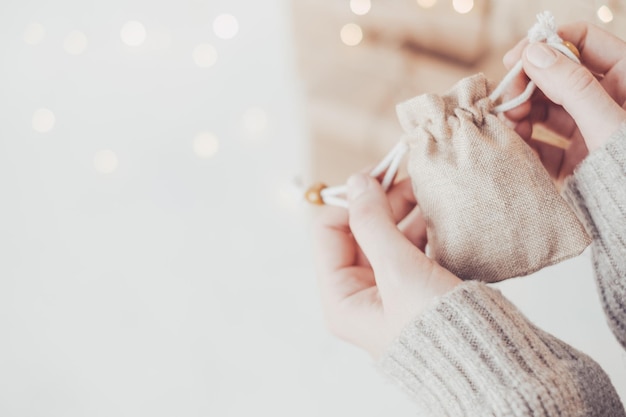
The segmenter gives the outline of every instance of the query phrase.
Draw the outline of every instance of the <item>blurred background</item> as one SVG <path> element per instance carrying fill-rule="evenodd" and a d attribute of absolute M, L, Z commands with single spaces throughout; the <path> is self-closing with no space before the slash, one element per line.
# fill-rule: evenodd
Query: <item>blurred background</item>
<path fill-rule="evenodd" d="M 316 212 L 302 202 L 302 187 L 314 180 L 341 184 L 351 172 L 378 161 L 399 137 L 394 104 L 423 92 L 443 92 L 460 78 L 480 71 L 497 81 L 504 73 L 501 54 L 525 35 L 540 10 L 551 9 L 560 23 L 581 19 L 592 21 L 623 37 L 626 1 L 360 0 L 151 0 L 2 0 L 0 14 L 0 416 L 229 416 L 414 415 L 411 402 L 380 376 L 366 354 L 329 336 L 323 326 L 310 250 L 309 220 Z M 537 324 L 595 358 L 610 375 L 622 398 L 626 398 L 626 357 L 605 324 L 593 281 L 588 253 L 534 275 L 497 285 Z"/>

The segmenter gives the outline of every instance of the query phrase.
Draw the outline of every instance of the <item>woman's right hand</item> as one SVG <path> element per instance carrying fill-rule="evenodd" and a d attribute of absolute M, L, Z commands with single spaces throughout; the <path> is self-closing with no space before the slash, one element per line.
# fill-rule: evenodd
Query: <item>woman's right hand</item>
<path fill-rule="evenodd" d="M 574 44 L 580 50 L 582 65 L 575 63 L 559 52 L 542 43 L 530 44 L 526 40 L 519 43 L 504 56 L 505 67 L 511 68 L 518 60 L 522 59 L 525 74 L 517 78 L 505 95 L 505 100 L 519 95 L 525 87 L 529 78 L 534 81 L 542 93 L 535 94 L 530 101 L 506 113 L 507 118 L 516 123 L 516 131 L 535 149 L 546 168 L 557 184 L 561 183 L 589 153 L 602 146 L 626 119 L 626 112 L 623 107 L 626 100 L 626 42 L 591 24 L 582 22 L 563 26 L 559 31 L 561 38 Z M 534 123 L 540 123 L 550 130 L 570 141 L 569 147 L 563 150 L 531 138 Z"/>

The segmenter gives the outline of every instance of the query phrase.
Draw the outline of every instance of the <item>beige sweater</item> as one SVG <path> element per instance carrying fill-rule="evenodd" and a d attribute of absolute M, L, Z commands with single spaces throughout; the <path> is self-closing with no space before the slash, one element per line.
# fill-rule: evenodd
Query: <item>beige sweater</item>
<path fill-rule="evenodd" d="M 430 309 L 406 327 L 381 360 L 380 369 L 406 389 L 415 400 L 423 416 L 626 416 L 618 395 L 604 371 L 589 357 L 535 326 L 497 290 L 480 282 L 465 282 L 443 297 Z M 591 153 L 565 185 L 564 196 L 577 213 L 594 240 L 592 245 L 595 274 L 600 297 L 609 325 L 622 346 L 626 348 L 626 124 L 612 136 L 603 148 Z"/>

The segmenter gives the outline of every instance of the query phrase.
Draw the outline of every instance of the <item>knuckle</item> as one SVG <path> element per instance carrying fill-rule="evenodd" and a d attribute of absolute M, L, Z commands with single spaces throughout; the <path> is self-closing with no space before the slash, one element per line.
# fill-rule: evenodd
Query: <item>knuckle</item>
<path fill-rule="evenodd" d="M 379 214 L 378 208 L 371 204 L 358 204 L 351 208 L 350 223 L 351 227 L 360 228 L 367 228 L 373 224 L 376 220 Z"/>
<path fill-rule="evenodd" d="M 333 207 L 321 207 L 319 213 L 311 217 L 310 225 L 310 229 L 314 235 L 330 228 L 334 228 L 346 225 L 347 221 L 347 215 L 343 208 Z"/>
<path fill-rule="evenodd" d="M 569 88 L 570 93 L 574 99 L 582 99 L 586 98 L 589 94 L 590 90 L 595 84 L 596 80 L 589 70 L 582 66 L 577 66 L 569 75 L 567 79 L 567 84 Z"/>

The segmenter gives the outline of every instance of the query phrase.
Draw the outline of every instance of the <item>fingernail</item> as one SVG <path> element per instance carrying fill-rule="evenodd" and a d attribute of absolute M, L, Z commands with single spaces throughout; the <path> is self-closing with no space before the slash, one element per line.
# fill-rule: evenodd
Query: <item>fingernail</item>
<path fill-rule="evenodd" d="M 350 177 L 347 182 L 347 195 L 349 200 L 353 200 L 360 196 L 367 189 L 369 178 L 364 174 L 355 174 Z"/>
<path fill-rule="evenodd" d="M 526 50 L 526 56 L 528 60 L 534 65 L 540 68 L 546 68 L 552 65 L 557 59 L 557 55 L 555 51 L 551 48 L 543 44 L 539 43 L 535 43 L 528 46 Z"/>

